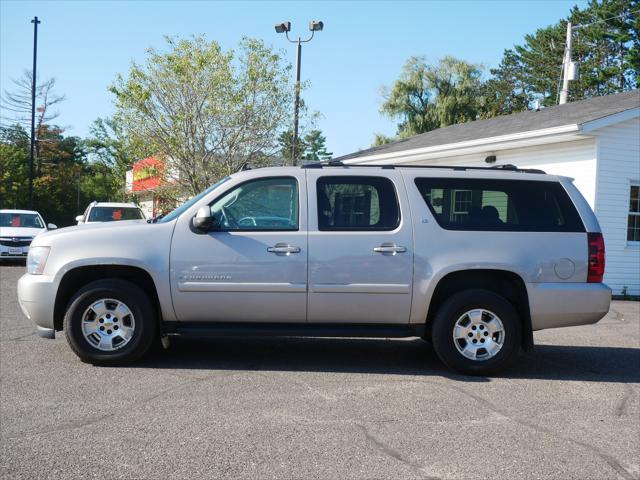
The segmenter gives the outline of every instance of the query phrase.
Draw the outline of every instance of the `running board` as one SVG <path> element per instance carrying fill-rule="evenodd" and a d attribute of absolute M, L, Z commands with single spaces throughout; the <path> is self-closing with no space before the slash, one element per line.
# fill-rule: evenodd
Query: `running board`
<path fill-rule="evenodd" d="M 305 324 L 296 323 L 228 322 L 164 322 L 163 331 L 167 334 L 195 337 L 262 337 L 266 336 L 281 337 L 352 337 L 391 338 L 424 337 L 425 329 L 425 324 Z"/>

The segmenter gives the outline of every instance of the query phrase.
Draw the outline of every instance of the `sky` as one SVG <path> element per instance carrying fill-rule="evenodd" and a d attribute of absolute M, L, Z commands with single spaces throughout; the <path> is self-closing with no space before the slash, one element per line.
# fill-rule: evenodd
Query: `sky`
<path fill-rule="evenodd" d="M 295 62 L 295 47 L 274 31 L 274 24 L 288 20 L 292 22 L 292 36 L 307 36 L 309 20 L 322 20 L 325 28 L 302 50 L 302 80 L 310 83 L 303 95 L 309 110 L 322 113 L 318 125 L 326 136 L 328 149 L 336 156 L 370 147 L 376 132 L 393 136 L 396 122 L 379 114 L 382 85 L 392 85 L 409 56 L 423 56 L 432 62 L 449 54 L 491 68 L 499 65 L 504 49 L 523 42 L 523 36 L 566 17 L 573 5 L 584 6 L 586 2 L 573 0 L 521 1 L 338 1 L 279 2 L 261 1 L 27 1 L 0 0 L 0 90 L 11 90 L 11 80 L 32 67 L 33 27 L 30 21 L 36 14 L 41 21 L 38 32 L 38 75 L 40 79 L 56 77 L 57 93 L 66 95 L 66 100 L 58 108 L 60 115 L 56 122 L 67 129 L 69 135 L 86 136 L 94 119 L 114 113 L 113 100 L 107 88 L 118 74 L 126 74 L 132 61 L 143 62 L 147 47 L 164 48 L 163 35 L 189 36 L 203 33 L 208 39 L 218 41 L 224 49 L 234 48 L 243 36 L 259 38 L 275 48 L 285 50 L 291 61 Z"/>

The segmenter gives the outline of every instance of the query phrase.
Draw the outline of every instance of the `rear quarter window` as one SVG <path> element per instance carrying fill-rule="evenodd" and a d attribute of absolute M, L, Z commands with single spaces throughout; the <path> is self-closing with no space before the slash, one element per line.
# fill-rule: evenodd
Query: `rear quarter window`
<path fill-rule="evenodd" d="M 418 178 L 414 181 L 420 193 L 440 226 L 449 230 L 495 231 L 562 232 L 584 232 L 585 228 L 576 209 L 562 185 L 556 182 L 517 180 L 479 179 L 423 178 Z"/>

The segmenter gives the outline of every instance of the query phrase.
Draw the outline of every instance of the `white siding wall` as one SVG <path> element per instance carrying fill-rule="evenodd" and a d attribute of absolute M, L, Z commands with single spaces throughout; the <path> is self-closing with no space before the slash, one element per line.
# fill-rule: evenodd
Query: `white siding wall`
<path fill-rule="evenodd" d="M 411 163 L 413 164 L 436 165 L 452 165 L 489 166 L 484 161 L 486 156 L 494 154 L 497 158 L 496 164 L 512 164 L 522 168 L 539 168 L 550 174 L 566 176 L 574 178 L 576 186 L 587 200 L 593 209 L 595 205 L 596 192 L 596 142 L 592 137 L 588 139 L 569 141 L 530 147 L 512 149 L 471 155 L 448 157 L 440 159 Z"/>
<path fill-rule="evenodd" d="M 640 118 L 635 118 L 593 132 L 597 139 L 598 163 L 595 210 L 604 235 L 606 250 L 606 266 L 605 281 L 613 290 L 615 294 L 619 294 L 625 285 L 631 295 L 640 295 L 640 242 L 627 242 L 627 215 L 629 207 L 629 187 L 632 182 L 640 183 Z"/>

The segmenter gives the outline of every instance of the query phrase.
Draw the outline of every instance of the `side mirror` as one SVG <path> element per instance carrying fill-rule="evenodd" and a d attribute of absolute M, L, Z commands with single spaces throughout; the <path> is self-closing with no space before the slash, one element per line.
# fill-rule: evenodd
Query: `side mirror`
<path fill-rule="evenodd" d="M 79 215 L 75 217 L 75 221 L 78 222 L 83 222 L 84 218 L 84 215 Z"/>
<path fill-rule="evenodd" d="M 54 223 L 50 223 L 46 225 L 49 230 L 53 230 L 58 228 L 57 225 L 53 224 Z"/>
<path fill-rule="evenodd" d="M 198 209 L 196 216 L 192 220 L 192 224 L 194 228 L 203 232 L 208 232 L 217 229 L 217 220 L 211 214 L 211 208 L 207 206 L 203 206 Z"/>

